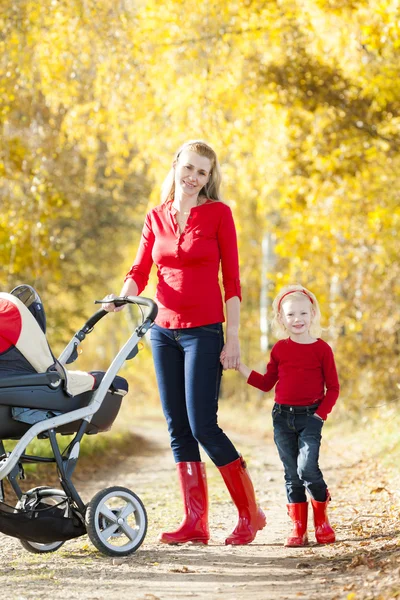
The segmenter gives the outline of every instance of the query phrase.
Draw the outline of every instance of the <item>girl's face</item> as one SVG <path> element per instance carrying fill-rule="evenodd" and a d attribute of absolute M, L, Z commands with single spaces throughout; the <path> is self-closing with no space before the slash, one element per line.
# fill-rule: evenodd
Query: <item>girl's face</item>
<path fill-rule="evenodd" d="M 187 196 L 197 196 L 202 188 L 206 185 L 210 177 L 211 169 L 211 161 L 206 157 L 201 156 L 195 152 L 188 150 L 184 150 L 179 156 L 177 160 L 174 164 L 175 172 L 175 189 L 180 191 Z"/>
<path fill-rule="evenodd" d="M 313 308 L 308 298 L 297 298 L 293 298 L 284 299 L 282 303 L 279 316 L 279 320 L 288 332 L 290 336 L 299 336 L 309 333 L 309 329 L 311 325 L 313 317 Z"/>

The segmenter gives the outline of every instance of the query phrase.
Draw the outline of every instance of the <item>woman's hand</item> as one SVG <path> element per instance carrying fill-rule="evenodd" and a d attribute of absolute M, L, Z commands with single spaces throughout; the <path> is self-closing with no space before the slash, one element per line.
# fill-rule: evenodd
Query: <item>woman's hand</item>
<path fill-rule="evenodd" d="M 224 370 L 231 369 L 237 370 L 240 364 L 240 347 L 239 340 L 238 336 L 228 337 L 220 355 L 220 360 Z"/>
<path fill-rule="evenodd" d="M 124 307 L 125 305 L 119 306 L 121 307 L 116 307 L 114 303 L 113 304 L 112 299 L 117 297 L 113 294 L 109 294 L 102 299 L 105 300 L 109 300 L 109 302 L 102 304 L 102 308 L 108 312 L 117 312 L 121 311 Z"/>

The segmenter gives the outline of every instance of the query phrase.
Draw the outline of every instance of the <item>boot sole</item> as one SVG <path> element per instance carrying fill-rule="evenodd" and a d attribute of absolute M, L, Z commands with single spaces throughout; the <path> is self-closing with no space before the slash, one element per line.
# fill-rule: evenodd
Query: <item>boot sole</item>
<path fill-rule="evenodd" d="M 284 546 L 287 547 L 304 547 L 308 545 L 309 543 L 307 539 L 305 542 L 301 543 L 285 543 Z"/>
<path fill-rule="evenodd" d="M 209 540 L 207 539 L 196 539 L 174 540 L 165 540 L 160 538 L 157 540 L 161 543 L 169 545 L 179 545 L 187 543 L 191 543 L 197 545 L 208 545 Z"/>
<path fill-rule="evenodd" d="M 241 540 L 238 538 L 227 538 L 225 541 L 225 545 L 247 545 L 251 543 L 255 538 L 258 532 L 265 528 L 267 524 L 265 515 L 261 516 L 261 514 L 257 525 L 257 529 L 253 537 L 247 541 L 248 540 Z"/>

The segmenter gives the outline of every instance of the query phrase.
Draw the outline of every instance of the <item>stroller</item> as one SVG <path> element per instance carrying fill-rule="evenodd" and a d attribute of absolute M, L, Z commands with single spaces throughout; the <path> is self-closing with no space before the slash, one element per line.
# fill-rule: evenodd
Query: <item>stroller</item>
<path fill-rule="evenodd" d="M 97 434 L 110 429 L 119 411 L 123 397 L 128 391 L 128 381 L 116 375 L 125 362 L 138 354 L 138 343 L 153 324 L 157 313 L 157 305 L 150 299 L 132 296 L 113 299 L 114 305 L 134 304 L 139 306 L 142 320 L 114 359 L 106 372 L 69 371 L 64 367 L 78 358 L 77 347 L 107 313 L 103 308 L 93 314 L 71 340 L 56 360 L 46 340 L 46 321 L 43 306 L 39 296 L 31 286 L 20 285 L 9 293 L 0 293 L 0 532 L 18 538 L 25 549 L 34 553 L 56 552 L 67 540 L 87 534 L 96 548 L 107 556 L 127 556 L 136 551 L 144 540 L 147 530 L 147 515 L 142 502 L 137 495 L 127 488 L 116 486 L 100 490 L 86 506 L 73 485 L 71 478 L 79 457 L 80 443 L 84 434 Z M 42 486 L 23 492 L 16 480 L 24 476 L 23 465 L 29 463 L 56 463 L 61 489 Z M 26 454 L 27 445 L 37 437 L 50 441 L 53 457 L 34 456 Z M 18 500 L 16 506 L 10 506 L 5 501 L 3 481 L 7 478 Z M 75 436 L 66 448 L 61 452 L 58 434 Z M 5 450 L 4 440 L 18 440 L 11 453 Z M 142 306 L 147 308 L 147 316 L 143 311 Z"/>

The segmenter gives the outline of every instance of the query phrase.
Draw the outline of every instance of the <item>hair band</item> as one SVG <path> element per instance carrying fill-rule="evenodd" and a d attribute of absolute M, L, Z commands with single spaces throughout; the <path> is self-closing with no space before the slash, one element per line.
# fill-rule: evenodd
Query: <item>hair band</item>
<path fill-rule="evenodd" d="M 314 304 L 312 297 L 303 289 L 299 290 L 291 290 L 285 293 L 280 299 L 278 305 L 278 313 L 279 313 L 282 301 L 286 296 L 293 293 L 298 292 L 302 293 L 307 296 L 308 299 L 310 300 L 311 304 Z"/>

